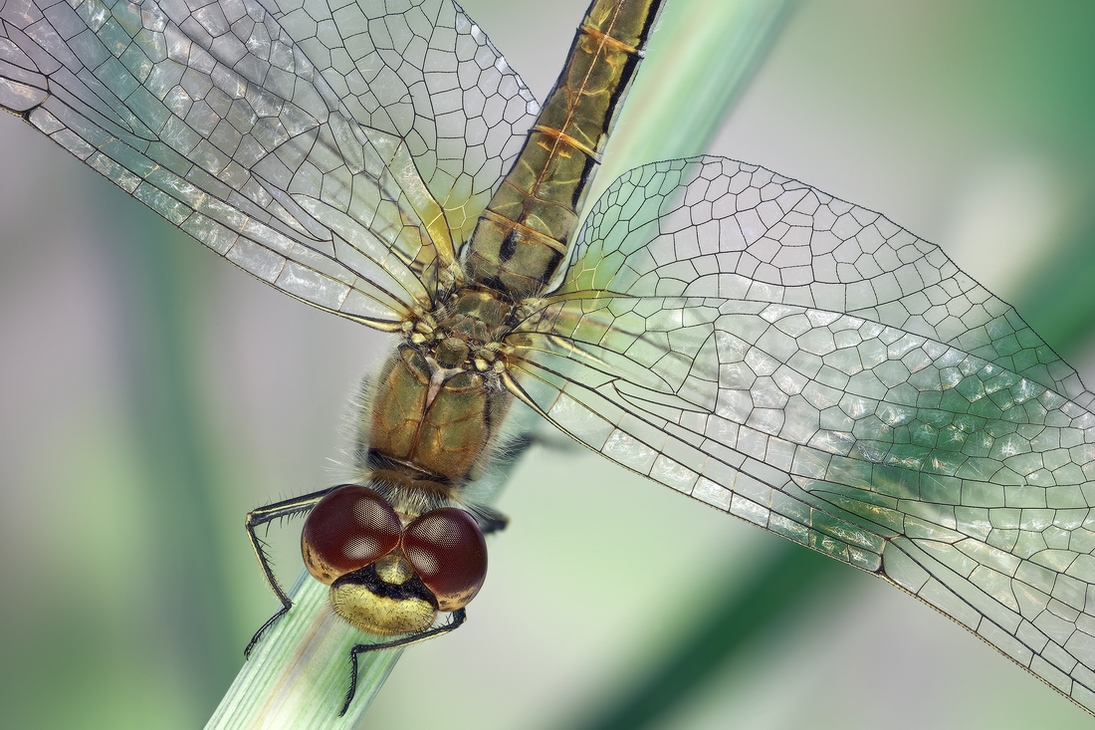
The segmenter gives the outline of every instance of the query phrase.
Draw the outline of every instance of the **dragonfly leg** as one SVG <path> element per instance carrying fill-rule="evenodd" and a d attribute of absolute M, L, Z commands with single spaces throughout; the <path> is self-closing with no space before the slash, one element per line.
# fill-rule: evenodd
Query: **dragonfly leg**
<path fill-rule="evenodd" d="M 586 452 L 567 437 L 556 438 L 552 436 L 538 433 L 525 432 L 508 437 L 497 449 L 494 455 L 494 464 L 504 470 L 526 454 L 531 447 L 540 446 L 552 450 L 567 452 Z M 466 507 L 475 516 L 481 531 L 485 535 L 503 530 L 508 524 L 508 518 L 504 514 L 482 504 L 475 504 Z"/>
<path fill-rule="evenodd" d="M 495 457 L 497 462 L 510 463 L 515 461 L 523 455 L 531 446 L 538 446 L 551 452 L 572 453 L 585 453 L 586 449 L 574 440 L 561 433 L 548 431 L 536 431 L 515 436 L 509 439 L 501 446 L 499 454 Z"/>
<path fill-rule="evenodd" d="M 509 518 L 503 514 L 489 507 L 477 505 L 474 510 L 473 514 L 476 519 L 481 532 L 486 535 L 501 531 L 508 525 Z"/>
<path fill-rule="evenodd" d="M 501 471 L 505 471 L 527 452 L 529 448 L 539 442 L 539 437 L 529 433 L 522 433 L 507 438 L 497 447 L 493 455 L 493 462 Z M 483 504 L 472 501 L 471 503 L 461 505 L 474 515 L 476 519 L 481 532 L 486 535 L 501 531 L 508 525 L 509 519 L 502 513 Z M 472 479 L 482 478 L 482 474 L 473 473 Z"/>
<path fill-rule="evenodd" d="M 253 549 L 258 559 L 267 583 L 278 598 L 282 605 L 254 634 L 245 649 L 245 657 L 249 655 L 259 640 L 269 628 L 291 608 L 292 602 L 276 578 L 263 542 L 256 532 L 256 528 L 277 519 L 293 516 L 310 511 L 322 498 L 337 487 L 331 487 L 310 494 L 278 502 L 253 510 L 246 515 L 245 526 Z"/>
<path fill-rule="evenodd" d="M 453 631 L 465 623 L 466 619 L 466 611 L 463 607 L 452 612 L 449 619 L 445 624 L 431 628 L 427 630 L 392 640 L 373 644 L 358 644 L 352 647 L 349 653 L 349 658 L 351 667 L 349 688 L 339 716 L 344 716 L 356 693 L 358 673 L 358 655 L 380 650 L 405 647 Z"/>

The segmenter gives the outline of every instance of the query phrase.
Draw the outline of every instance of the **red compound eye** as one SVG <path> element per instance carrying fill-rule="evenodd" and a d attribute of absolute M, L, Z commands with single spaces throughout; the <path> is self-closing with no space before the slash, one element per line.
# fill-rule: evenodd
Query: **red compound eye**
<path fill-rule="evenodd" d="M 344 485 L 327 494 L 315 507 L 309 515 L 302 531 L 302 553 L 309 572 L 318 580 L 329 585 L 340 576 L 366 566 L 392 551 L 398 544 L 401 529 L 399 520 L 392 508 L 372 489 L 356 485 Z"/>
<path fill-rule="evenodd" d="M 487 564 L 486 545 L 482 534 L 474 518 L 467 512 L 454 508 L 441 508 L 422 515 L 408 525 L 403 535 L 403 550 L 421 580 L 436 596 L 440 611 L 451 611 L 464 606 L 475 596 L 484 582 Z"/>

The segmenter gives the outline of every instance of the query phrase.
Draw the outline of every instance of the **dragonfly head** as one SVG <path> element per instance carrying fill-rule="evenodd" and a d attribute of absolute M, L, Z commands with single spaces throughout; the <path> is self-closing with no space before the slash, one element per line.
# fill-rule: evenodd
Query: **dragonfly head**
<path fill-rule="evenodd" d="M 336 613 L 357 628 L 371 634 L 385 636 L 424 631 L 432 625 L 438 611 L 451 612 L 468 604 L 484 583 L 487 562 L 485 540 L 474 518 L 464 510 L 444 506 L 404 521 L 376 491 L 360 485 L 342 485 L 325 496 L 309 514 L 302 533 L 302 554 L 310 574 L 331 588 L 330 601 Z"/>

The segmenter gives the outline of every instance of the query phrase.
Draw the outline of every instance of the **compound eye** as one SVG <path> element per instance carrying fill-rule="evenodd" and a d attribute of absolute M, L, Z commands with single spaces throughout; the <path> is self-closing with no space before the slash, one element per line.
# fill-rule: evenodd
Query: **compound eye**
<path fill-rule="evenodd" d="M 442 508 L 427 513 L 417 518 L 406 527 L 403 538 L 403 550 L 421 580 L 436 596 L 440 611 L 451 611 L 464 606 L 477 594 L 485 579 L 487 560 L 485 540 L 474 518 L 462 509 Z"/>
<path fill-rule="evenodd" d="M 394 511 L 374 490 L 358 485 L 345 485 L 335 489 L 320 500 L 308 516 L 302 532 L 302 554 L 309 572 L 318 580 L 329 585 L 340 576 L 366 566 L 390 552 L 398 545 L 401 529 L 400 521 Z"/>

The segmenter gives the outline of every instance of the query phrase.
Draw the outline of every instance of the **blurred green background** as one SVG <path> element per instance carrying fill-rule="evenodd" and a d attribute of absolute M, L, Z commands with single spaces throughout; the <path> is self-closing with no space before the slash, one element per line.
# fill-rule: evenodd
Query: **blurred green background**
<path fill-rule="evenodd" d="M 327 485 L 347 398 L 385 345 L 375 334 L 302 305 L 228 266 L 12 118 L 0 118 L 0 634 L 0 702 L 6 727 L 192 728 L 204 723 L 242 661 L 242 646 L 276 605 L 260 578 L 242 528 L 243 514 L 253 506 Z M 827 0 L 802 3 L 710 151 L 769 167 L 877 211 L 945 249 L 968 273 L 1017 308 L 1086 378 L 1095 383 L 1095 347 L 1089 333 L 1095 305 L 1095 55 L 1095 4 L 1065 3 Z M 576 450 L 540 450 L 518 469 L 499 506 L 512 518 L 510 530 L 492 539 L 490 578 L 459 633 L 409 650 L 365 720 L 370 727 L 571 728 L 606 708 L 699 621 L 717 594 L 738 590 L 783 542 Z M 879 581 L 851 570 L 821 572 L 834 588 L 790 599 L 800 610 L 787 622 L 758 635 L 657 728 L 1090 727 L 1093 719 L 948 620 Z M 586 0 L 540 3 L 469 0 L 463 4 L 542 99 L 557 74 Z M 296 524 L 277 531 L 286 581 L 298 574 Z"/>

